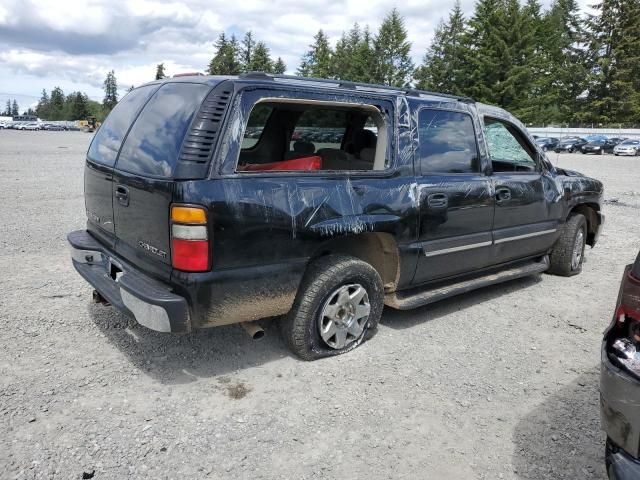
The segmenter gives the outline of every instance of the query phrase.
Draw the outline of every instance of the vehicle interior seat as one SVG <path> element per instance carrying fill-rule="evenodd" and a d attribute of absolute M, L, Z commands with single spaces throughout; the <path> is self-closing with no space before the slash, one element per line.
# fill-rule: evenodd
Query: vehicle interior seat
<path fill-rule="evenodd" d="M 285 159 L 292 159 L 302 157 L 311 156 L 315 151 L 315 146 L 313 143 L 301 140 L 299 140 L 294 142 L 292 151 L 286 152 Z"/>

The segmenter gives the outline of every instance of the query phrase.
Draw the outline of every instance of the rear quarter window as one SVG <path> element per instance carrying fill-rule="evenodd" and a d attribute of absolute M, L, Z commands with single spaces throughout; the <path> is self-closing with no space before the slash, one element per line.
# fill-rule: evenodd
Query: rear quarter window
<path fill-rule="evenodd" d="M 133 90 L 120 100 L 108 116 L 95 135 L 90 147 L 87 155 L 89 159 L 97 163 L 113 167 L 114 165 L 124 137 L 135 118 L 138 113 L 157 88 L 157 86 L 150 85 Z"/>
<path fill-rule="evenodd" d="M 172 176 L 180 153 L 180 149 L 188 129 L 204 98 L 210 89 L 209 85 L 181 83 L 170 83 L 162 86 L 148 102 L 134 124 L 125 141 L 118 159 L 116 169 L 145 176 L 163 177 L 167 178 Z"/>

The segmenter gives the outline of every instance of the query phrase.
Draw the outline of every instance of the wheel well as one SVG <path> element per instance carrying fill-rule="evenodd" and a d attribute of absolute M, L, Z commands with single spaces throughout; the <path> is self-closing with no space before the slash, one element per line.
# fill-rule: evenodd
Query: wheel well
<path fill-rule="evenodd" d="M 397 245 L 395 240 L 391 234 L 385 233 L 368 232 L 353 236 L 342 237 L 331 240 L 320 248 L 313 258 L 331 254 L 342 254 L 355 257 L 369 264 L 377 271 L 381 278 L 386 291 L 394 291 L 399 279 L 399 257 Z"/>
<path fill-rule="evenodd" d="M 595 245 L 594 244 L 595 236 L 597 229 L 597 212 L 600 208 L 596 205 L 590 204 L 579 204 L 572 208 L 570 214 L 578 213 L 583 215 L 586 219 L 587 225 L 587 238 L 586 243 L 591 246 Z"/>

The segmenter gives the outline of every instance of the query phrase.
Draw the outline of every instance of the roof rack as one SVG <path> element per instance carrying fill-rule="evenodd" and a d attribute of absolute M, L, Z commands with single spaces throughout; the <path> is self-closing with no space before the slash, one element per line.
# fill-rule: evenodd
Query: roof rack
<path fill-rule="evenodd" d="M 251 71 L 239 75 L 239 78 L 244 79 L 267 80 L 275 80 L 279 79 L 331 85 L 340 88 L 369 91 L 385 91 L 406 94 L 404 95 L 417 97 L 424 96 L 433 96 L 452 99 L 463 102 L 475 102 L 472 98 L 468 97 L 421 90 L 411 88 L 395 87 L 384 85 L 357 82 L 335 79 L 326 79 L 311 77 L 305 77 L 289 75 L 273 74 L 263 72 Z"/>

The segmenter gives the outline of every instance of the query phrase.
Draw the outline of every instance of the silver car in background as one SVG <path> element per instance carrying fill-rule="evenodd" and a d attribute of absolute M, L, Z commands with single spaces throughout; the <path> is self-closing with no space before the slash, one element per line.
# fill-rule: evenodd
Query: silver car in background
<path fill-rule="evenodd" d="M 628 139 L 615 146 L 613 151 L 614 155 L 624 155 L 635 156 L 640 155 L 640 140 L 634 140 Z"/>

